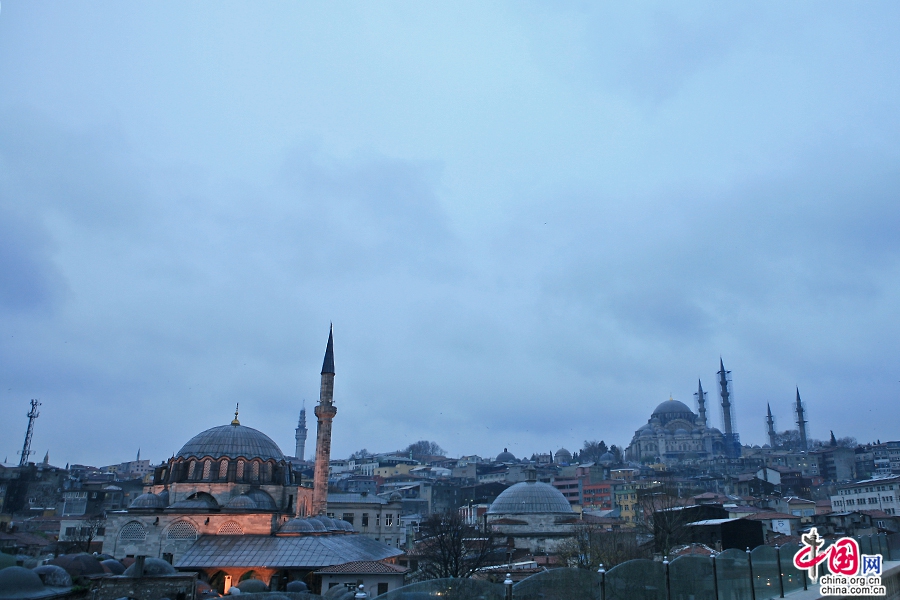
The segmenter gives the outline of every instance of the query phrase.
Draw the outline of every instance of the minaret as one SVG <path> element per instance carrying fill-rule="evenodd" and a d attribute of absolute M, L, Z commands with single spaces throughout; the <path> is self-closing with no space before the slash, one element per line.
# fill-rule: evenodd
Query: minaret
<path fill-rule="evenodd" d="M 796 391 L 796 404 L 795 409 L 797 417 L 797 422 L 800 439 L 800 447 L 801 451 L 808 451 L 807 432 L 806 425 L 808 421 L 805 418 L 805 411 L 802 405 L 800 396 L 799 395 L 799 389 L 797 386 Z"/>
<path fill-rule="evenodd" d="M 705 402 L 706 393 L 703 390 L 701 381 L 698 378 L 698 391 L 694 394 L 697 398 L 698 406 L 698 413 L 700 422 L 703 427 L 707 427 L 707 420 Z"/>
<path fill-rule="evenodd" d="M 769 440 L 769 444 L 772 449 L 776 448 L 777 442 L 776 437 L 776 433 L 774 425 L 774 419 L 771 410 L 770 406 L 767 402 L 767 416 L 766 420 L 767 426 L 767 432 Z"/>
<path fill-rule="evenodd" d="M 722 401 L 722 406 L 724 425 L 724 435 L 727 455 L 732 458 L 737 458 L 740 456 L 739 443 L 734 432 L 734 424 L 731 410 L 730 391 L 728 385 L 728 375 L 730 375 L 730 371 L 726 371 L 721 356 L 720 358 L 720 370 L 717 374 L 719 375 L 720 394 Z"/>
<path fill-rule="evenodd" d="M 330 330 L 321 374 L 320 397 L 319 402 L 314 411 L 317 418 L 317 439 L 312 509 L 313 516 L 326 514 L 330 456 L 332 421 L 338 410 L 333 406 L 334 370 L 333 345 L 333 324 Z"/>
<path fill-rule="evenodd" d="M 306 425 L 306 417 L 305 402 L 300 412 L 298 425 L 295 431 L 295 440 L 296 444 L 295 451 L 295 457 L 301 460 L 305 460 L 305 444 L 308 432 Z"/>

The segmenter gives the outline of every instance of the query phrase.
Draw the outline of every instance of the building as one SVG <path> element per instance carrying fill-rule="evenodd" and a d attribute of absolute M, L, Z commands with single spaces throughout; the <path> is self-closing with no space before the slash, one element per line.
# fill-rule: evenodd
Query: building
<path fill-rule="evenodd" d="M 323 592 L 337 586 L 343 586 L 349 591 L 356 591 L 358 585 L 363 585 L 365 591 L 369 597 L 380 596 L 403 586 L 408 568 L 384 562 L 372 561 L 359 561 L 327 567 L 316 572 L 321 578 L 321 587 Z"/>
<path fill-rule="evenodd" d="M 625 452 L 626 459 L 635 462 L 658 462 L 669 463 L 725 456 L 725 438 L 722 432 L 715 428 L 708 427 L 704 419 L 696 414 L 682 402 L 670 398 L 656 407 L 645 425 L 636 430 L 632 440 Z"/>
<path fill-rule="evenodd" d="M 900 476 L 892 476 L 865 480 L 854 483 L 838 486 L 837 493 L 831 497 L 832 509 L 836 512 L 845 512 L 878 509 L 889 515 L 900 515 Z"/>
<path fill-rule="evenodd" d="M 572 507 L 560 491 L 548 484 L 538 481 L 533 467 L 528 470 L 529 480 L 514 485 L 502 492 L 491 505 L 486 514 L 487 524 L 494 532 L 507 538 L 507 546 L 520 550 L 524 549 L 531 553 L 554 553 L 564 540 L 572 536 L 578 518 Z"/>
<path fill-rule="evenodd" d="M 290 462 L 271 438 L 260 431 L 240 423 L 237 409 L 230 424 L 209 428 L 190 439 L 169 461 L 155 470 L 152 484 L 124 510 L 111 512 L 107 519 L 102 551 L 118 558 L 141 555 L 162 558 L 182 570 L 196 571 L 221 592 L 227 582 L 250 578 L 261 579 L 275 589 L 283 589 L 289 581 L 302 580 L 315 590 L 318 586 L 316 571 L 326 567 L 357 561 L 389 561 L 403 552 L 358 532 L 350 521 L 330 518 L 326 512 L 342 510 L 339 504 L 330 510 L 326 501 L 321 503 L 321 514 L 314 513 L 316 490 L 302 485 Z M 326 448 L 317 447 L 316 475 L 328 472 L 331 419 L 336 412 L 332 404 L 333 382 L 333 338 L 330 333 L 322 373 L 321 397 L 317 412 L 320 422 L 318 441 Z M 327 477 L 315 482 L 327 490 Z"/>

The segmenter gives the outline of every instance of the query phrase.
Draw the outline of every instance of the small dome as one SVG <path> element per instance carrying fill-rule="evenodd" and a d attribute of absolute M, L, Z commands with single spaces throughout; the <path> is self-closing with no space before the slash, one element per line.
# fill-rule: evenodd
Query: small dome
<path fill-rule="evenodd" d="M 144 565 L 144 575 L 149 576 L 171 575 L 176 573 L 174 567 L 169 563 L 162 559 L 151 557 L 146 557 Z M 134 577 L 136 573 L 136 563 L 134 563 L 124 571 L 124 576 Z"/>
<path fill-rule="evenodd" d="M 295 580 L 288 583 L 285 587 L 285 591 L 290 592 L 308 592 L 308 586 L 304 582 L 299 580 Z"/>
<path fill-rule="evenodd" d="M 118 560 L 112 559 L 101 560 L 101 565 L 106 569 L 108 569 L 111 574 L 116 575 L 121 575 L 125 572 L 125 568 Z"/>
<path fill-rule="evenodd" d="M 225 508 L 232 510 L 258 510 L 258 504 L 248 495 L 243 494 L 232 498 L 226 503 Z"/>
<path fill-rule="evenodd" d="M 175 510 L 214 510 L 220 508 L 213 496 L 204 492 L 198 492 L 183 500 L 171 504 L 168 508 Z"/>
<path fill-rule="evenodd" d="M 0 598 L 19 598 L 46 591 L 45 587 L 38 574 L 26 568 L 17 566 L 12 566 L 4 569 L 0 570 Z"/>
<path fill-rule="evenodd" d="M 258 458 L 265 460 L 274 459 L 278 461 L 284 460 L 284 455 L 273 440 L 258 430 L 237 424 L 232 424 L 212 428 L 202 432 L 191 439 L 180 449 L 176 456 L 183 458 L 193 457 L 198 458 L 210 457 L 216 459 L 225 457 L 234 459 L 241 457 L 249 459 Z"/>
<path fill-rule="evenodd" d="M 32 571 L 38 575 L 45 586 L 54 587 L 72 587 L 72 578 L 63 568 L 56 565 L 45 564 L 35 567 Z"/>
<path fill-rule="evenodd" d="M 534 481 L 528 481 L 515 484 L 502 492 L 490 506 L 487 514 L 532 514 L 559 513 L 570 514 L 574 512 L 570 504 L 558 489 L 546 483 Z"/>
<path fill-rule="evenodd" d="M 294 518 L 285 522 L 279 529 L 278 533 L 288 534 L 289 533 L 311 533 L 317 531 L 317 530 L 312 524 L 309 519 Z"/>
<path fill-rule="evenodd" d="M 652 429 L 648 428 L 641 431 L 640 436 L 643 437 L 653 437 L 654 433 Z"/>
<path fill-rule="evenodd" d="M 319 515 L 310 519 L 310 521 L 314 521 L 318 520 L 325 527 L 326 531 L 337 531 L 341 528 L 336 524 L 335 520 L 323 515 Z"/>
<path fill-rule="evenodd" d="M 352 524 L 342 519 L 335 519 L 337 526 L 343 530 L 346 531 L 354 532 L 355 530 Z"/>
<path fill-rule="evenodd" d="M 260 489 L 256 488 L 246 492 L 246 495 L 252 499 L 256 503 L 259 510 L 272 511 L 278 510 L 276 504 L 273 498 L 266 492 Z"/>
<path fill-rule="evenodd" d="M 128 507 L 132 509 L 158 509 L 165 508 L 166 505 L 158 495 L 151 493 L 145 493 L 136 497 Z"/>
<path fill-rule="evenodd" d="M 255 593 L 268 592 L 268 588 L 264 582 L 260 580 L 251 578 L 240 582 L 237 586 L 242 593 Z"/>
<path fill-rule="evenodd" d="M 508 452 L 507 448 L 504 448 L 503 452 L 499 453 L 496 458 L 494 462 L 515 462 L 516 460 L 515 456 L 512 453 Z"/>
<path fill-rule="evenodd" d="M 598 462 L 606 464 L 615 462 L 615 456 L 611 452 L 607 452 L 602 454 Z"/>
<path fill-rule="evenodd" d="M 565 448 L 561 448 L 555 453 L 554 457 L 556 464 L 567 463 L 572 462 L 572 456 L 570 452 Z"/>

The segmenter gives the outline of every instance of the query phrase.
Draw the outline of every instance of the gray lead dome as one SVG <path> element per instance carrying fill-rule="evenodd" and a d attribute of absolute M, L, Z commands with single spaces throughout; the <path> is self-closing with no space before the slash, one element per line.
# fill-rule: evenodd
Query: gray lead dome
<path fill-rule="evenodd" d="M 215 459 L 227 457 L 235 459 L 240 457 L 248 459 L 259 458 L 263 460 L 275 459 L 279 461 L 284 460 L 283 454 L 273 440 L 260 431 L 246 426 L 232 424 L 210 428 L 195 436 L 183 446 L 176 456 L 183 458 L 193 457 L 198 458 L 210 457 Z"/>
<path fill-rule="evenodd" d="M 570 514 L 574 512 L 570 504 L 558 489 L 543 482 L 533 481 L 527 481 L 515 484 L 501 493 L 489 508 L 488 514 L 536 514 L 559 513 Z"/>

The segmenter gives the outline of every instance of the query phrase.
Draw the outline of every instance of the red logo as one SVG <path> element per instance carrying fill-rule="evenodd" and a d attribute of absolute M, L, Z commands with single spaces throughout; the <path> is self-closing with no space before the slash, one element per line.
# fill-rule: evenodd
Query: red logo
<path fill-rule="evenodd" d="M 811 528 L 809 534 L 801 536 L 804 545 L 794 556 L 793 561 L 796 569 L 807 569 L 811 580 L 816 581 L 818 577 L 817 566 L 827 560 L 829 569 L 832 574 L 851 575 L 856 575 L 859 569 L 860 559 L 859 545 L 853 538 L 841 538 L 821 553 L 818 553 L 825 540 L 818 536 L 816 528 Z"/>

